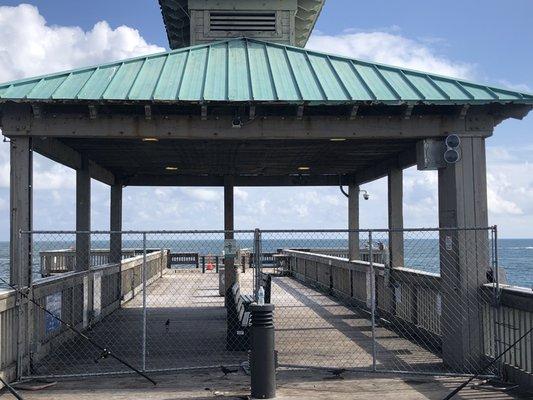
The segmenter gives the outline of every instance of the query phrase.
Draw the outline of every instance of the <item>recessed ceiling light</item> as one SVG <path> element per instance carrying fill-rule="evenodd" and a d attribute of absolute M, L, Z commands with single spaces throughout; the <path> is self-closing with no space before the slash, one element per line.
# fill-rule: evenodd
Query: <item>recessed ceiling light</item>
<path fill-rule="evenodd" d="M 174 166 L 168 166 L 164 168 L 168 171 L 177 171 L 178 169 L 178 167 Z"/>
<path fill-rule="evenodd" d="M 346 141 L 346 138 L 331 138 L 330 141 L 333 142 L 341 142 Z"/>
<path fill-rule="evenodd" d="M 298 167 L 298 170 L 301 171 L 309 171 L 310 169 L 310 167 L 308 166 L 302 166 Z"/>
<path fill-rule="evenodd" d="M 159 140 L 158 138 L 150 137 L 145 137 L 147 138 L 142 138 L 142 141 L 145 142 L 158 142 Z"/>

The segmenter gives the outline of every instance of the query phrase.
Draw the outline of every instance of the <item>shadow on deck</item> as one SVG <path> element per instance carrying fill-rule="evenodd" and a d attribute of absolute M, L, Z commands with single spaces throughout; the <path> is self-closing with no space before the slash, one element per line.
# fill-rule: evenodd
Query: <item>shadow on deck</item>
<path fill-rule="evenodd" d="M 146 289 L 146 314 L 143 309 L 143 297 L 141 293 L 88 330 L 91 337 L 138 368 L 149 370 L 166 370 L 210 367 L 224 365 L 237 365 L 248 358 L 245 352 L 230 352 L 225 350 L 226 316 L 223 298 L 218 295 L 218 275 L 212 272 L 203 274 L 199 271 L 170 270 Z M 371 323 L 369 315 L 288 277 L 275 277 L 272 286 L 272 298 L 275 305 L 276 342 L 280 366 L 298 366 L 316 368 L 341 368 L 367 370 L 373 369 L 373 351 L 376 352 L 376 370 L 393 370 L 435 372 L 443 371 L 441 359 L 412 342 L 381 326 L 377 326 L 375 346 L 373 345 Z M 48 356 L 33 366 L 33 375 L 69 375 L 123 372 L 126 368 L 112 359 L 96 360 L 99 356 L 99 351 L 82 339 L 75 337 L 54 348 Z M 252 270 L 240 275 L 242 293 L 252 293 Z M 146 318 L 146 331 L 142 328 Z"/>

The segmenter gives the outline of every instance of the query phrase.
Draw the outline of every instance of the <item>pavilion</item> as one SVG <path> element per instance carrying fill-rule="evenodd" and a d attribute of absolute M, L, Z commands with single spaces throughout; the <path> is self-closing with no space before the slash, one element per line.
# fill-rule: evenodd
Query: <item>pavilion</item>
<path fill-rule="evenodd" d="M 234 186 L 349 186 L 349 230 L 359 229 L 359 185 L 388 176 L 389 198 L 389 228 L 403 228 L 403 170 L 414 165 L 438 169 L 440 227 L 488 227 L 485 143 L 498 124 L 509 118 L 524 118 L 533 107 L 533 95 L 421 72 L 303 49 L 323 5 L 323 0 L 242 1 L 160 0 L 171 51 L 0 84 L 0 109 L 2 133 L 11 141 L 11 275 L 13 284 L 25 286 L 31 284 L 29 244 L 19 239 L 19 231 L 32 231 L 32 155 L 33 151 L 76 170 L 76 231 L 90 231 L 90 182 L 92 178 L 111 186 L 111 231 L 122 230 L 122 188 L 128 186 L 224 186 L 226 236 L 232 238 Z M 487 281 L 482 261 L 463 255 L 459 245 L 457 258 L 443 266 L 460 277 L 467 271 L 478 271 L 472 289 Z M 455 163 L 444 163 L 439 152 L 445 138 L 454 133 L 461 138 L 461 158 Z M 402 235 L 391 234 L 391 259 L 401 266 L 403 254 Z M 78 235 L 79 269 L 87 269 L 88 236 Z M 456 354 L 463 354 L 459 336 L 448 339 Z M 352 233 L 350 259 L 358 259 L 357 238 Z M 112 236 L 111 248 L 121 249 L 120 234 Z M 460 296 L 448 296 L 443 302 L 458 302 Z M 463 240 L 487 240 L 480 235 Z"/>

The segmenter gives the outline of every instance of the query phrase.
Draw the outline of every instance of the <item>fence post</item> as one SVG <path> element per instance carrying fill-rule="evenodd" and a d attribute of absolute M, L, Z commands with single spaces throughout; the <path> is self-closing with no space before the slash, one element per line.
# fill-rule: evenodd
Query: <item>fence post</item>
<path fill-rule="evenodd" d="M 142 300 L 143 306 L 143 316 L 142 339 L 142 371 L 146 371 L 146 341 L 147 319 L 146 296 L 146 260 L 147 256 L 146 251 L 146 234 L 144 231 L 143 236 L 143 252 L 142 275 L 143 296 Z"/>
<path fill-rule="evenodd" d="M 261 233 L 259 229 L 255 229 L 254 234 L 254 276 L 253 274 L 254 280 L 254 297 L 257 302 L 257 295 L 259 291 L 262 265 L 261 267 L 262 258 L 262 254 L 261 237 Z"/>
<path fill-rule="evenodd" d="M 498 251 L 498 239 L 497 226 L 492 227 L 492 255 L 493 271 L 495 283 L 493 303 L 493 312 L 494 328 L 492 341 L 494 341 L 494 357 L 497 357 L 502 351 L 500 332 L 501 323 L 500 318 L 501 313 L 500 310 L 500 294 L 499 274 Z M 501 362 L 497 362 L 496 367 L 498 376 L 502 376 Z"/>
<path fill-rule="evenodd" d="M 376 328 L 375 324 L 376 310 L 376 293 L 375 276 L 373 254 L 373 246 L 372 231 L 369 231 L 368 235 L 369 253 L 370 275 L 371 306 L 371 316 L 372 338 L 372 370 L 376 372 Z"/>
<path fill-rule="evenodd" d="M 23 334 L 21 333 L 24 331 L 23 320 L 24 311 L 23 310 L 23 296 L 18 292 L 16 293 L 17 315 L 17 332 L 17 365 L 16 376 L 17 380 L 21 379 L 23 371 L 24 349 L 24 344 L 22 341 Z M 22 232 L 19 231 L 18 238 L 18 256 L 19 264 L 17 272 L 18 273 L 17 280 L 17 285 L 19 290 L 25 290 L 23 282 L 23 268 L 24 264 L 22 255 L 23 253 L 21 242 L 22 244 Z M 31 281 L 31 274 L 30 279 Z"/>

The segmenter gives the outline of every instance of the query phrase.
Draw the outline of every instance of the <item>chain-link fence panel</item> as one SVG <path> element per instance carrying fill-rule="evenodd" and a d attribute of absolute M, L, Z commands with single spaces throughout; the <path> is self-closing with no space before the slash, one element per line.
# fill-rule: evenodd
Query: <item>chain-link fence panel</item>
<path fill-rule="evenodd" d="M 265 301 L 275 305 L 276 346 L 279 366 L 405 372 L 466 374 L 478 372 L 485 359 L 498 355 L 506 343 L 497 309 L 498 271 L 494 229 L 406 229 L 402 230 L 230 231 L 128 232 L 23 232 L 21 240 L 30 240 L 33 280 L 29 294 L 41 305 L 135 367 L 143 371 L 172 370 L 238 365 L 247 359 L 251 332 L 250 305 L 263 292 Z M 39 376 L 80 375 L 125 372 L 128 368 L 66 328 L 61 322 L 28 303 L 22 314 L 26 321 L 20 341 L 25 345 L 21 361 L 26 375 Z"/>
<path fill-rule="evenodd" d="M 236 232 L 211 231 L 207 232 L 61 232 L 27 233 L 23 240 L 31 239 L 33 280 L 31 287 L 32 296 L 39 304 L 79 330 L 108 350 L 141 371 L 165 370 L 239 364 L 247 359 L 250 330 L 249 306 L 254 299 L 254 231 Z M 124 372 L 129 368 L 109 357 L 82 337 L 73 333 L 57 319 L 30 305 L 28 320 L 30 334 L 26 337 L 29 359 L 25 373 L 33 376 L 83 375 Z"/>
<path fill-rule="evenodd" d="M 370 279 L 368 267 L 358 269 L 353 267 L 348 258 L 356 259 L 363 258 L 367 260 L 370 256 L 367 246 L 368 235 L 364 232 L 332 231 L 262 231 L 262 242 L 263 250 L 273 261 L 263 264 L 263 272 L 271 274 L 271 298 L 275 308 L 276 346 L 280 365 L 325 368 L 346 368 L 370 370 L 373 364 L 372 341 L 372 329 L 369 310 L 366 306 L 370 300 L 370 291 L 366 284 Z M 349 241 L 353 242 L 356 247 L 349 246 Z"/>
<path fill-rule="evenodd" d="M 146 342 L 144 366 L 147 370 L 157 370 L 237 365 L 246 360 L 250 334 L 248 307 L 253 298 L 253 266 L 250 261 L 253 250 L 253 232 L 198 232 L 150 233 L 146 235 L 148 247 L 169 250 L 168 266 L 146 291 L 146 298 L 138 298 L 139 306 L 144 300 L 146 305 L 145 325 L 146 329 Z"/>
<path fill-rule="evenodd" d="M 488 310 L 495 299 L 495 292 L 483 286 L 496 280 L 498 273 L 492 229 L 423 229 L 419 230 L 327 231 L 262 231 L 263 247 L 271 250 L 279 268 L 272 271 L 272 301 L 276 306 L 275 321 L 280 364 L 316 367 L 360 369 L 409 372 L 467 374 L 479 372 L 487 355 L 495 354 L 497 341 L 494 332 L 497 322 Z"/>
<path fill-rule="evenodd" d="M 22 234 L 31 236 L 31 251 L 33 278 L 30 294 L 34 300 L 67 323 L 84 332 L 102 346 L 136 367 L 141 367 L 142 340 L 139 310 L 132 306 L 132 301 L 142 294 L 143 248 L 142 233 L 124 233 L 55 232 Z M 28 339 L 29 359 L 26 372 L 31 375 L 64 375 L 91 374 L 128 371 L 127 367 L 108 357 L 88 341 L 70 330 L 63 323 L 31 304 L 28 319 Z M 156 268 L 163 269 L 164 259 L 154 250 L 158 264 Z"/>
<path fill-rule="evenodd" d="M 494 340 L 492 336 L 496 322 L 485 310 L 497 299 L 494 291 L 485 289 L 484 285 L 495 281 L 498 270 L 494 254 L 493 229 L 427 229 L 421 230 L 372 231 L 373 247 L 387 247 L 389 256 L 383 263 L 375 263 L 372 267 L 375 276 L 376 326 L 375 332 L 377 369 L 381 370 L 469 374 L 479 372 L 486 361 L 486 356 L 493 353 Z"/>

